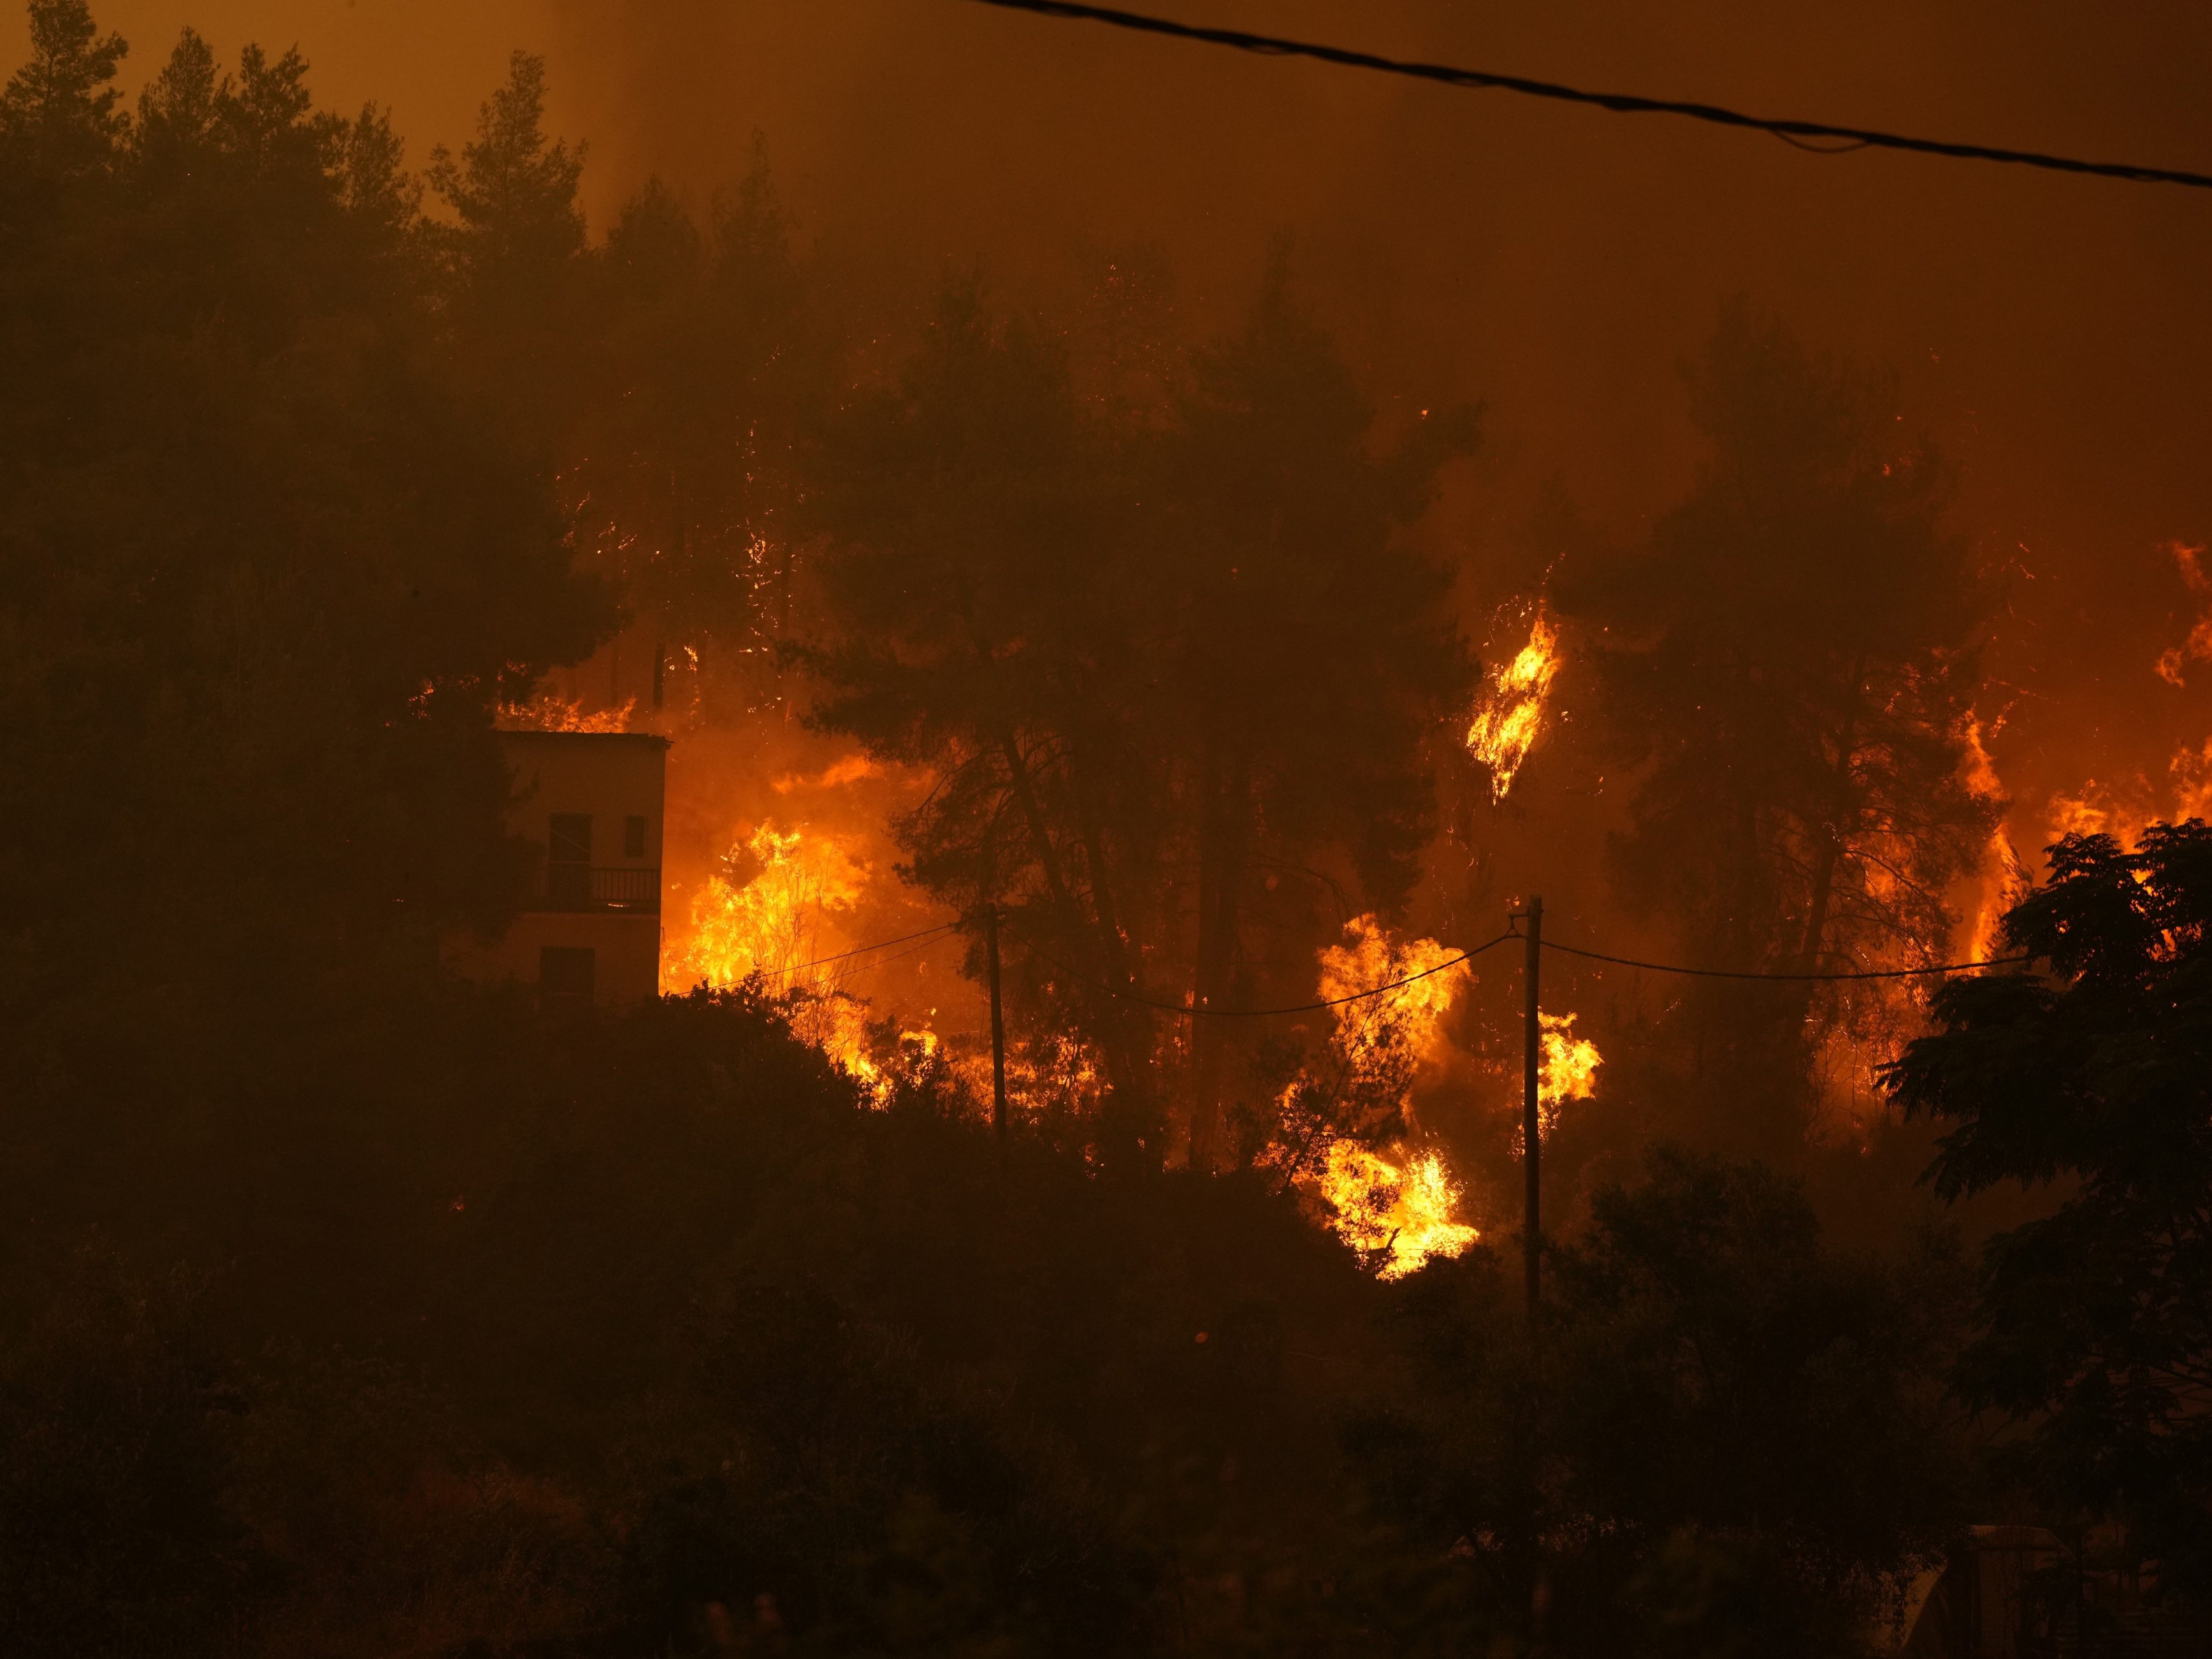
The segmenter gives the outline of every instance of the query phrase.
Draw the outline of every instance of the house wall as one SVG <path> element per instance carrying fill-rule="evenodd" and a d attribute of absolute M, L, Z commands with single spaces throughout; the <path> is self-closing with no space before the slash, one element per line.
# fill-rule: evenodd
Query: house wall
<path fill-rule="evenodd" d="M 508 828 L 535 848 L 536 865 L 526 908 L 504 935 L 493 942 L 457 941 L 448 952 L 449 966 L 465 977 L 539 986 L 547 948 L 592 952 L 592 1000 L 604 1006 L 633 1004 L 658 995 L 662 933 L 659 912 L 666 740 L 649 734 L 532 732 L 501 732 L 501 744 L 514 776 L 514 799 L 508 813 Z M 576 883 L 565 894 L 546 883 L 545 863 L 552 818 L 559 814 L 590 817 L 590 898 L 579 904 Z M 642 846 L 634 853 L 626 846 L 625 826 L 631 818 L 643 819 Z"/>

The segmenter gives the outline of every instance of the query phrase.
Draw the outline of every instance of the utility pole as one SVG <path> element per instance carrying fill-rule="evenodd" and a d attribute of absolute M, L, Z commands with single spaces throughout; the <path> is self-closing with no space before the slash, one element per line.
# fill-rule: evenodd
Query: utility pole
<path fill-rule="evenodd" d="M 983 910 L 986 936 L 993 1058 L 994 1128 L 1003 1152 L 1007 1132 L 1007 1103 L 1005 1069 L 1005 1042 L 1002 1010 L 997 908 L 994 902 L 987 902 Z"/>
<path fill-rule="evenodd" d="M 1540 1367 L 1541 1288 L 1540 1158 L 1541 1152 L 1540 1077 L 1542 1036 L 1540 1016 L 1540 964 L 1542 899 L 1532 893 L 1522 909 L 1511 914 L 1511 919 L 1525 922 L 1524 1134 L 1524 1255 L 1526 1316 L 1531 1367 Z M 1530 1654 L 1546 1651 L 1545 1630 L 1550 1593 L 1543 1553 L 1543 1534 L 1540 1518 L 1541 1420 L 1539 1417 L 1523 1448 L 1528 1504 L 1529 1543 L 1533 1558 L 1527 1631 Z"/>
<path fill-rule="evenodd" d="M 1540 1312 L 1540 1084 L 1542 1038 L 1540 1010 L 1540 985 L 1542 899 L 1533 894 L 1519 918 L 1526 921 L 1524 1072 L 1524 1246 L 1526 1316 L 1532 1333 L 1539 1327 Z"/>

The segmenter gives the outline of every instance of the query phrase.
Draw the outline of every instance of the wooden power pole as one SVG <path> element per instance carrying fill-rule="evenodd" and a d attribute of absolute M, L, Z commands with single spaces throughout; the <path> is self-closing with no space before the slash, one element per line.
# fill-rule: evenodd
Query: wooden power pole
<path fill-rule="evenodd" d="M 1524 1072 L 1524 1243 L 1526 1315 L 1532 1331 L 1539 1325 L 1540 1304 L 1540 1089 L 1542 1042 L 1540 1008 L 1540 984 L 1542 900 L 1533 894 L 1521 916 L 1526 922 Z"/>

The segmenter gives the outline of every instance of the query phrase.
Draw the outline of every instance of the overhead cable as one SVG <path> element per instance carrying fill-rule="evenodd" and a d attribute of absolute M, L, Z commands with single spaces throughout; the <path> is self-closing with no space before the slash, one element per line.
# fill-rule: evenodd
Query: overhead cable
<path fill-rule="evenodd" d="M 1199 1016 L 1228 1018 L 1257 1018 L 1322 1011 L 1379 996 L 1456 967 L 1519 935 L 1510 931 L 1484 944 L 1433 966 L 1392 981 L 1343 996 L 1297 1005 L 1261 1009 L 1235 1009 L 1160 1001 L 1106 983 L 1066 966 L 1030 943 L 1030 948 L 1042 959 L 1061 972 L 1109 995 L 1164 1012 L 1186 1017 Z"/>
<path fill-rule="evenodd" d="M 1676 975 L 1745 981 L 1814 981 L 1883 980 L 1941 975 L 2020 963 L 2033 959 L 2027 954 L 1978 961 L 1893 969 L 1832 972 L 1781 972 L 1723 969 L 1652 963 L 1595 951 L 1565 945 L 1547 936 L 1541 948 L 1595 961 Z"/>
<path fill-rule="evenodd" d="M 2045 153 L 1933 139 L 1792 118 L 1764 118 L 1714 104 L 1600 92 L 1501 73 L 1393 58 L 1360 51 L 1238 30 L 1188 24 L 1163 17 L 1071 0 L 975 0 L 978 3 L 1061 20 L 1090 21 L 1123 29 L 1278 57 L 1294 57 L 1464 88 L 1490 89 L 1604 109 L 1609 112 L 1659 114 L 1766 133 L 1819 154 L 1874 148 L 1996 163 L 2139 183 L 2160 183 L 2212 190 L 2212 175 L 2171 168 L 2087 160 Z M 1833 141 L 1833 149 L 1814 141 Z"/>
<path fill-rule="evenodd" d="M 950 921 L 915 933 L 866 945 L 812 961 L 783 968 L 756 970 L 764 978 L 793 974 L 918 939 L 922 939 L 957 929 L 963 924 L 959 921 Z"/>

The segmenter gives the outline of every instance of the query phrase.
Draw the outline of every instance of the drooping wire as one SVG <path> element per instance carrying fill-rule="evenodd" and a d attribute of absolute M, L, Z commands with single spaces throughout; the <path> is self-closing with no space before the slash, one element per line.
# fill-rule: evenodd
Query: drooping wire
<path fill-rule="evenodd" d="M 1224 1009 L 1158 1000 L 1105 982 L 1072 968 L 1037 945 L 1033 939 L 1024 940 L 1031 951 L 1054 969 L 1107 994 L 1159 1012 L 1186 1017 L 1257 1018 L 1324 1011 L 1376 997 L 1455 968 L 1510 940 L 1526 937 L 1510 927 L 1498 937 L 1431 967 L 1383 984 L 1340 997 L 1265 1009 Z M 1751 981 L 1824 982 L 1926 977 L 2016 965 L 2033 959 L 2030 954 L 1911 968 L 1833 972 L 1790 972 L 1726 969 L 1657 963 L 1589 950 L 1547 938 L 1542 948 L 1583 959 L 1674 975 Z M 757 970 L 763 979 L 787 975 L 953 932 L 967 925 L 967 917 L 785 968 Z M 915 953 L 919 947 L 850 971 L 865 971 Z"/>
<path fill-rule="evenodd" d="M 773 969 L 755 969 L 764 978 L 786 975 L 915 940 L 956 930 L 963 924 L 955 920 L 915 933 L 863 945 L 810 962 Z"/>
<path fill-rule="evenodd" d="M 933 937 L 925 939 L 923 943 L 909 945 L 892 955 L 859 963 L 839 976 L 841 981 L 847 975 L 876 971 L 899 961 L 904 960 L 929 948 L 934 941 Z"/>
<path fill-rule="evenodd" d="M 1266 1018 L 1327 1010 L 1376 997 L 1456 967 L 1519 935 L 1509 931 L 1486 943 L 1430 968 L 1384 984 L 1343 996 L 1292 1006 L 1263 1009 L 1225 1009 L 1157 1000 L 1110 985 L 1075 970 L 1028 941 L 1030 951 L 1059 971 L 1108 994 L 1164 1012 L 1188 1017 L 1199 1015 L 1230 1018 Z"/>
<path fill-rule="evenodd" d="M 1653 963 L 1599 952 L 1563 944 L 1547 936 L 1541 948 L 1589 960 L 1676 975 L 1743 981 L 1814 981 L 1881 980 L 1941 975 L 2017 964 L 2033 959 L 2027 954 L 1972 962 L 1892 969 L 1831 972 L 1783 972 L 1721 969 Z"/>
<path fill-rule="evenodd" d="M 2008 164 L 2094 177 L 2212 189 L 2212 174 L 2126 163 L 2099 162 L 2051 154 L 1938 140 L 1790 118 L 1761 118 L 1721 106 L 1588 90 L 1516 76 L 1389 58 L 1369 52 L 1232 29 L 1191 25 L 1153 15 L 1071 0 L 975 0 L 979 3 L 1062 20 L 1079 21 L 1276 57 L 1295 57 L 1465 88 L 1492 89 L 1600 108 L 1613 113 L 1654 113 L 1770 134 L 1816 153 L 1837 153 L 1808 140 L 1840 140 L 1840 149 L 1876 148 L 1958 159 Z"/>

